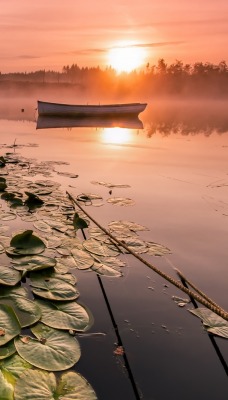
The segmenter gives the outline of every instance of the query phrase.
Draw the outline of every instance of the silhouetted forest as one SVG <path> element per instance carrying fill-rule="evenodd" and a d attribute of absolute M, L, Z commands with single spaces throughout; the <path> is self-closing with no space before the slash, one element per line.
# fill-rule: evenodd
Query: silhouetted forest
<path fill-rule="evenodd" d="M 168 65 L 164 59 L 160 59 L 156 65 L 147 64 L 143 70 L 135 70 L 129 73 L 117 73 L 113 68 L 109 67 L 102 69 L 99 66 L 90 68 L 86 67 L 81 68 L 76 64 L 64 66 L 61 72 L 42 70 L 26 73 L 16 73 L 0 74 L 0 92 L 12 92 L 17 89 L 21 94 L 28 95 L 35 91 L 39 88 L 44 93 L 49 89 L 62 89 L 85 94 L 98 93 L 100 100 L 109 93 L 109 97 L 115 98 L 120 97 L 124 99 L 131 97 L 139 99 L 146 99 L 152 96 L 176 96 L 193 97 L 198 96 L 215 98 L 228 97 L 228 66 L 224 60 L 217 64 L 198 62 L 191 64 L 185 64 L 177 59 L 175 63 Z"/>

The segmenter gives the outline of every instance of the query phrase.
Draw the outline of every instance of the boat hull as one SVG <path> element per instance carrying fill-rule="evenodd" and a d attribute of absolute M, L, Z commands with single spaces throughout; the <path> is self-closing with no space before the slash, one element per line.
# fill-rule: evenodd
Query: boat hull
<path fill-rule="evenodd" d="M 73 105 L 54 103 L 38 101 L 38 116 L 44 116 L 73 117 L 82 117 L 86 116 L 88 117 L 92 116 L 95 117 L 99 116 L 100 117 L 131 116 L 138 116 L 138 114 L 145 110 L 147 103 L 132 103 L 122 104 L 100 105 Z"/>

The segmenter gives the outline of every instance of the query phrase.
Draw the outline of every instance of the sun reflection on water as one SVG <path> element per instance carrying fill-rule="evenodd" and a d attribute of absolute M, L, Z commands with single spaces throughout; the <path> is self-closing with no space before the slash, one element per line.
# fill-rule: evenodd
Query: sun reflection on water
<path fill-rule="evenodd" d="M 102 132 L 102 140 L 104 143 L 111 144 L 127 144 L 133 141 L 133 131 L 132 129 L 116 127 L 114 128 L 105 128 Z"/>

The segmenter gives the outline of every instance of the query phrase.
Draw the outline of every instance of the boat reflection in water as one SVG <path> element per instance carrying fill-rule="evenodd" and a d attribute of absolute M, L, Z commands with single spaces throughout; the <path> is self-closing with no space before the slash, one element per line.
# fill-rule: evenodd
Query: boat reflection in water
<path fill-rule="evenodd" d="M 57 117 L 39 116 L 37 120 L 37 124 L 36 129 L 61 128 L 87 127 L 104 128 L 116 128 L 139 129 L 143 129 L 143 124 L 141 120 L 139 120 L 137 116 L 127 117 L 95 117 L 81 117 L 73 118 Z"/>

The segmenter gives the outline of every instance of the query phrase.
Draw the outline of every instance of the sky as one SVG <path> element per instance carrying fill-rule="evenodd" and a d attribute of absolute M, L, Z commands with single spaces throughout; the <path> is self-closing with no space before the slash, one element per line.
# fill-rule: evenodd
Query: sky
<path fill-rule="evenodd" d="M 0 0 L 0 73 L 17 72 L 28 72 L 40 69 L 62 71 L 63 66 L 76 64 L 80 67 L 86 67 L 99 66 L 103 68 L 112 64 L 109 56 L 111 49 L 128 44 L 144 51 L 141 66 L 156 64 L 159 58 L 163 58 L 169 64 L 181 59 L 184 63 L 205 62 L 219 63 L 222 59 L 228 61 L 228 0 L 222 0 L 122 0 L 37 0 Z"/>

